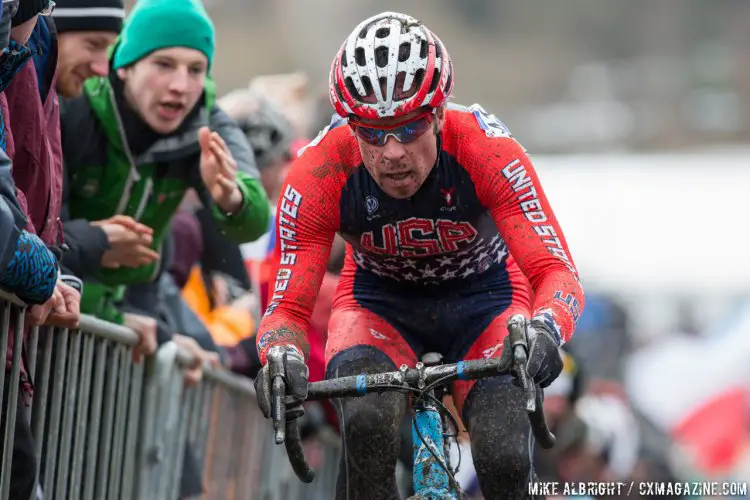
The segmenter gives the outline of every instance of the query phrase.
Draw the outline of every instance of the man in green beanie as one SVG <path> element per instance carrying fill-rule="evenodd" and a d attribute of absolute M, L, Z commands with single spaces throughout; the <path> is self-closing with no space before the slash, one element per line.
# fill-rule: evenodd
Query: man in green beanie
<path fill-rule="evenodd" d="M 211 208 L 214 217 L 224 233 L 236 243 L 254 241 L 266 231 L 270 215 L 269 204 L 260 182 L 253 155 L 242 132 L 226 114 L 215 105 L 215 88 L 209 76 L 214 53 L 214 27 L 200 0 L 140 0 L 134 7 L 112 52 L 108 76 L 92 78 L 85 82 L 83 95 L 61 104 L 62 140 L 66 173 L 63 218 L 96 221 L 115 221 L 124 216 L 131 217 L 150 230 L 142 235 L 144 244 L 132 245 L 130 255 L 99 258 L 94 251 L 87 265 L 81 311 L 107 320 L 125 324 L 139 330 L 156 328 L 151 320 L 144 323 L 143 317 L 154 317 L 157 304 L 157 279 L 169 255 L 163 247 L 171 219 L 188 189 L 193 187 L 204 205 Z M 139 306 L 132 311 L 122 302 L 126 285 L 137 291 Z"/>

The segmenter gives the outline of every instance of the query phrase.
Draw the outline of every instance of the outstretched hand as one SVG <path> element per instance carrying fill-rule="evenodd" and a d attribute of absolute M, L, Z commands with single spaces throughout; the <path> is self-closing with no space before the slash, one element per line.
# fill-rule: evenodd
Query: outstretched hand
<path fill-rule="evenodd" d="M 213 199 L 224 212 L 233 213 L 241 208 L 243 200 L 242 194 L 236 180 L 237 164 L 223 139 L 215 132 L 211 132 L 208 127 L 202 127 L 199 131 L 199 141 L 201 150 L 200 163 L 201 177 Z"/>

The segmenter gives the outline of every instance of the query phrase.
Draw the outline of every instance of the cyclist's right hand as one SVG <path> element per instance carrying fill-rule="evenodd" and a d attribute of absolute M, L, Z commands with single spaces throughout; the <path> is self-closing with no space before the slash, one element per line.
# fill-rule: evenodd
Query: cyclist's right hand
<path fill-rule="evenodd" d="M 530 321 L 524 319 L 522 324 L 525 332 L 526 340 L 526 372 L 533 382 L 542 388 L 546 388 L 558 377 L 562 370 L 563 363 L 559 348 L 553 332 L 543 321 L 535 318 Z M 514 352 L 510 334 L 504 339 L 502 356 L 509 364 L 513 364 Z M 521 388 L 522 386 L 518 376 L 514 371 L 513 384 Z"/>
<path fill-rule="evenodd" d="M 90 223 L 101 228 L 107 236 L 110 247 L 103 255 L 101 265 L 106 268 L 135 267 L 153 262 L 159 258 L 159 254 L 150 247 L 153 237 L 153 230 L 149 227 L 136 221 L 132 217 L 121 215 L 116 215 L 108 219 Z"/>
<path fill-rule="evenodd" d="M 286 389 L 286 404 L 287 414 L 291 411 L 298 411 L 308 394 L 308 383 L 309 371 L 301 351 L 298 347 L 291 345 L 278 345 L 270 348 L 267 355 L 268 362 L 260 371 L 254 382 L 259 407 L 265 417 L 270 419 L 271 413 L 271 388 L 273 381 L 270 373 L 282 373 Z"/>

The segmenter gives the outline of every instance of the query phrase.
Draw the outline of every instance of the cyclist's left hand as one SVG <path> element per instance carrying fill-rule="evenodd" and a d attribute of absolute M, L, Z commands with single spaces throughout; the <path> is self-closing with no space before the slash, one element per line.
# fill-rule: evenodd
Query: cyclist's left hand
<path fill-rule="evenodd" d="M 554 333 L 550 331 L 548 326 L 540 320 L 532 320 L 527 327 L 527 334 L 529 349 L 527 368 L 529 376 L 533 378 L 535 383 L 544 388 L 548 386 L 558 377 L 562 370 L 563 366 L 563 361 Z"/>
<path fill-rule="evenodd" d="M 223 211 L 232 214 L 242 207 L 243 197 L 236 180 L 237 164 L 223 139 L 216 132 L 212 132 L 206 127 L 202 127 L 199 131 L 199 141 L 201 150 L 200 163 L 201 178 L 208 189 L 213 199 Z"/>

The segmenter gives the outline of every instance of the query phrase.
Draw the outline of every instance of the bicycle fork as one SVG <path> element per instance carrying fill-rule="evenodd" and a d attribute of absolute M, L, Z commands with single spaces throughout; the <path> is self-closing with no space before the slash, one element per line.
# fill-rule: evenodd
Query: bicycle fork
<path fill-rule="evenodd" d="M 447 471 L 449 465 L 447 460 L 443 434 L 444 428 L 441 415 L 435 403 L 424 398 L 415 403 L 415 415 L 412 425 L 412 433 L 414 456 L 413 481 L 415 494 L 411 499 L 438 500 L 459 500 L 459 494 L 451 483 Z"/>

